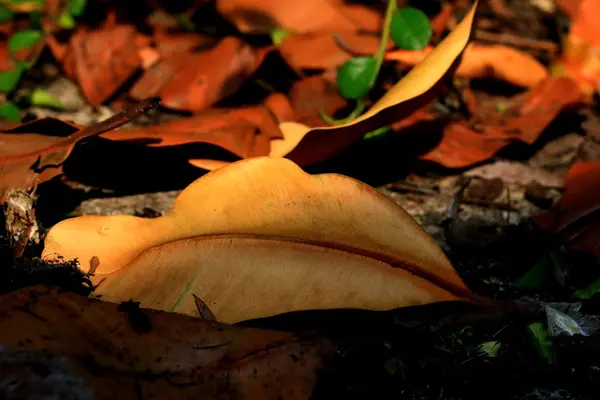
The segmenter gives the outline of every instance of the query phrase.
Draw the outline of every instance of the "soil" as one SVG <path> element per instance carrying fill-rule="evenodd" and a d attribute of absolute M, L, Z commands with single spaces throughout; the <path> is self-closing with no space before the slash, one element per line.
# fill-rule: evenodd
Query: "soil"
<path fill-rule="evenodd" d="M 502 151 L 491 164 L 498 170 L 448 170 L 416 160 L 407 138 L 386 137 L 362 141 L 329 161 L 306 169 L 309 173 L 336 172 L 351 176 L 374 186 L 405 209 L 438 242 L 469 287 L 482 295 L 523 304 L 525 310 L 508 310 L 504 312 L 484 312 L 459 303 L 437 304 L 378 313 L 352 310 L 296 313 L 248 322 L 242 325 L 297 331 L 317 329 L 337 338 L 343 345 L 321 376 L 313 398 L 416 399 L 464 400 L 471 399 L 595 399 L 600 391 L 600 338 L 594 329 L 592 316 L 600 314 L 600 296 L 581 301 L 584 325 L 590 329 L 590 336 L 562 334 L 552 338 L 553 362 L 543 357 L 528 327 L 531 322 L 546 320 L 543 303 L 578 303 L 572 293 L 600 276 L 594 256 L 569 251 L 533 225 L 528 218 L 547 209 L 559 198 L 566 171 L 574 161 L 600 159 L 600 117 L 593 105 L 575 115 L 561 116 L 533 147 L 512 146 Z M 188 165 L 182 153 L 198 150 L 190 148 L 159 152 L 126 144 L 109 146 L 103 139 L 97 139 L 77 147 L 65 165 L 66 179 L 56 179 L 38 188 L 37 216 L 42 236 L 53 224 L 70 216 L 124 214 L 155 218 L 168 210 L 179 192 L 202 173 Z M 30 244 L 21 258 L 13 260 L 6 232 L 0 238 L 0 294 L 39 284 L 54 286 L 83 295 L 91 293 L 91 284 L 75 263 L 48 265 L 39 261 L 40 245 Z M 30 118 L 52 116 L 88 126 L 113 114 L 107 105 L 95 109 L 86 104 L 75 85 L 62 75 L 52 62 L 41 58 L 37 80 L 67 106 L 65 111 L 30 108 Z M 482 17 L 501 25 L 503 33 L 557 43 L 565 18 L 548 19 L 530 2 L 505 0 L 518 16 L 508 21 L 501 21 L 482 4 Z M 539 261 L 550 254 L 558 254 L 562 262 L 547 286 L 533 289 L 520 288 L 514 283 Z M 486 82 L 473 85 L 479 96 L 503 96 L 507 88 Z M 166 110 L 157 110 L 133 123 L 143 124 L 183 117 Z M 255 92 L 246 88 L 227 102 L 253 103 L 259 101 Z M 268 69 L 258 72 L 269 76 Z M 0 356 L 0 370 L 5 360 Z"/>

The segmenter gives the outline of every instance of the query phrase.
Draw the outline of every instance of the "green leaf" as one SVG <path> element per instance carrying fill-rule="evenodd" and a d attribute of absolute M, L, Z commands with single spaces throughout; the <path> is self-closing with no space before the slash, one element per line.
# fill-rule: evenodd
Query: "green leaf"
<path fill-rule="evenodd" d="M 284 39 L 292 33 L 291 31 L 283 28 L 276 28 L 270 31 L 270 36 L 272 41 L 275 46 L 280 46 Z"/>
<path fill-rule="evenodd" d="M 499 352 L 502 347 L 501 343 L 497 341 L 490 341 L 482 343 L 479 347 L 479 351 L 489 357 L 497 357 L 497 356 Z"/>
<path fill-rule="evenodd" d="M 376 61 L 375 57 L 370 57 L 365 56 L 361 57 L 355 57 L 348 61 L 339 68 L 337 78 L 337 83 L 341 94 L 344 98 L 349 99 L 357 100 L 365 96 L 371 88 L 376 72 Z"/>
<path fill-rule="evenodd" d="M 6 119 L 17 122 L 21 122 L 20 111 L 21 111 L 14 103 L 10 102 L 6 102 L 0 105 L 0 117 Z"/>
<path fill-rule="evenodd" d="M 554 353 L 552 347 L 552 343 L 545 325 L 540 322 L 535 322 L 528 325 L 529 334 L 530 333 L 537 351 L 541 358 L 545 360 L 549 363 L 554 363 Z"/>
<path fill-rule="evenodd" d="M 63 110 L 64 106 L 59 99 L 52 95 L 48 92 L 44 90 L 40 89 L 35 89 L 29 96 L 30 103 L 35 106 L 46 107 Z"/>
<path fill-rule="evenodd" d="M 71 15 L 75 17 L 79 17 L 84 13 L 87 2 L 87 0 L 69 0 L 68 3 L 68 11 Z"/>
<path fill-rule="evenodd" d="M 70 13 L 63 12 L 59 17 L 57 21 L 57 24 L 61 27 L 68 30 L 72 29 L 76 26 L 76 22 Z"/>
<path fill-rule="evenodd" d="M 8 8 L 4 6 L 0 6 L 0 23 L 8 21 L 13 19 L 14 17 L 14 13 L 11 12 Z"/>
<path fill-rule="evenodd" d="M 520 278 L 514 282 L 514 286 L 518 287 L 531 288 L 539 288 L 544 286 L 550 281 L 551 275 L 551 266 L 552 259 L 545 253 L 534 265 L 531 269 L 530 269 Z"/>
<path fill-rule="evenodd" d="M 8 47 L 10 52 L 14 52 L 28 48 L 36 44 L 42 37 L 42 32 L 39 30 L 24 30 L 26 31 L 21 31 L 14 34 L 10 37 L 8 43 Z"/>
<path fill-rule="evenodd" d="M 600 277 L 592 283 L 586 287 L 578 290 L 574 293 L 574 296 L 581 299 L 588 299 L 592 298 L 595 294 L 600 293 Z"/>
<path fill-rule="evenodd" d="M 421 50 L 426 47 L 432 35 L 432 30 L 428 16 L 418 9 L 409 7 L 394 10 L 391 23 L 391 37 L 394 42 L 399 48 L 409 50 Z"/>
<path fill-rule="evenodd" d="M 0 73 L 0 93 L 9 93 L 13 91 L 17 86 L 20 80 L 23 73 L 23 69 L 19 67 L 6 71 Z"/>

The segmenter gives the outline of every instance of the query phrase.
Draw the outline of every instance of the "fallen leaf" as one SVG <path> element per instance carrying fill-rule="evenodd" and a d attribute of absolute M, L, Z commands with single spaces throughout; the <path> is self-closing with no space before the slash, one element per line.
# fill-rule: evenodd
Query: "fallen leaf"
<path fill-rule="evenodd" d="M 544 130 L 562 111 L 576 107 L 582 103 L 582 96 L 576 84 L 571 79 L 556 77 L 550 77 L 540 83 L 531 90 L 512 99 L 506 106 L 506 110 L 499 112 L 495 102 L 481 105 L 470 120 L 448 121 L 441 121 L 443 133 L 441 140 L 435 148 L 421 156 L 422 159 L 432 161 L 443 165 L 449 168 L 460 168 L 469 166 L 488 159 L 511 142 L 518 141 L 532 145 Z M 431 120 L 431 115 L 426 117 Z"/>
<path fill-rule="evenodd" d="M 600 260 L 600 206 L 600 182 L 598 178 L 600 171 L 600 161 L 586 161 L 573 164 L 568 173 L 562 198 L 547 212 L 532 218 L 541 228 L 557 236 L 572 248 L 576 250 L 591 252 Z"/>
<path fill-rule="evenodd" d="M 553 74 L 563 76 L 567 76 L 573 79 L 579 84 L 580 88 L 587 96 L 588 100 L 591 100 L 592 95 L 599 90 L 600 84 L 600 29 L 598 25 L 596 16 L 600 9 L 600 0 L 581 0 L 578 5 L 577 11 L 572 19 L 569 32 L 563 42 L 563 52 L 552 67 Z"/>
<path fill-rule="evenodd" d="M 199 111 L 207 108 L 223 98 L 235 92 L 255 71 L 262 61 L 263 56 L 257 53 L 246 43 L 236 37 L 227 37 L 210 47 L 196 51 L 194 46 L 203 39 L 188 39 L 188 46 L 178 43 L 167 49 L 165 44 L 158 48 L 162 55 L 161 61 L 145 71 L 144 75 L 136 82 L 129 94 L 136 99 L 140 99 L 155 96 L 161 96 L 161 104 L 172 109 L 188 111 Z M 176 51 L 175 46 L 181 48 Z"/>
<path fill-rule="evenodd" d="M 7 190 L 12 189 L 28 189 L 48 180 L 62 173 L 62 163 L 67 159 L 75 145 L 79 141 L 115 128 L 128 122 L 150 109 L 156 107 L 157 103 L 154 98 L 143 102 L 132 109 L 124 111 L 102 122 L 80 130 L 77 126 L 51 118 L 45 118 L 20 125 L 12 124 L 0 130 L 0 203 L 4 203 Z M 48 131 L 56 135 L 62 134 L 62 136 L 49 136 Z"/>
<path fill-rule="evenodd" d="M 86 260 L 97 255 L 100 263 L 92 280 L 100 286 L 95 291 L 108 301 L 122 301 L 133 297 L 145 307 L 197 315 L 196 305 L 189 293 L 195 293 L 208 304 L 218 321 L 230 323 L 300 310 L 344 308 L 379 310 L 451 300 L 462 300 L 482 303 L 482 299 L 470 292 L 436 243 L 404 210 L 369 186 L 338 174 L 308 175 L 291 161 L 279 158 L 262 157 L 239 161 L 204 175 L 181 192 L 170 211 L 160 218 L 146 219 L 128 216 L 84 216 L 63 221 L 54 226 L 46 236 L 43 258 L 50 260 L 60 258 Z"/>
<path fill-rule="evenodd" d="M 3 318 L 0 342 L 2 346 L 50 353 L 64 358 L 76 374 L 84 378 L 98 399 L 149 399 L 220 398 L 225 393 L 236 398 L 262 398 L 309 399 L 326 358 L 335 352 L 335 343 L 309 334 L 301 338 L 289 333 L 230 326 L 176 314 L 140 309 L 132 302 L 118 305 L 87 298 L 76 294 L 38 286 L 19 290 L 3 296 L 0 302 L 0 308 Z"/>
<path fill-rule="evenodd" d="M 321 109 L 328 115 L 334 115 L 335 113 L 348 105 L 347 101 L 340 95 L 335 82 L 335 74 L 327 74 L 309 77 L 295 83 L 290 90 L 289 95 L 295 115 L 295 121 L 310 127 L 321 126 L 326 123 L 319 114 Z"/>
<path fill-rule="evenodd" d="M 67 45 L 63 45 L 55 38 L 49 35 L 47 42 L 54 55 L 61 64 L 66 73 L 78 82 L 86 98 L 91 105 L 99 105 L 109 97 L 142 66 L 139 51 L 140 47 L 136 41 L 136 32 L 134 27 L 127 25 L 117 25 L 111 28 L 106 27 L 98 30 L 78 29 L 71 37 Z"/>
<path fill-rule="evenodd" d="M 321 69 L 325 70 L 339 67 L 352 58 L 353 54 L 372 55 L 376 53 L 379 47 L 381 39 L 379 35 L 368 34 L 351 31 L 343 32 L 323 32 L 303 35 L 297 34 L 290 35 L 286 37 L 278 48 L 283 59 L 291 66 L 296 69 Z M 390 40 L 388 43 L 388 49 L 393 48 L 393 44 Z"/>
<path fill-rule="evenodd" d="M 269 140 L 283 137 L 277 122 L 271 112 L 265 106 L 248 106 L 235 109 L 209 109 L 191 117 L 155 125 L 126 128 L 110 131 L 102 134 L 102 138 L 118 141 L 125 141 L 142 144 L 153 147 L 173 146 L 192 143 L 208 143 L 224 149 L 242 158 L 268 155 L 269 149 Z"/>
<path fill-rule="evenodd" d="M 550 75 L 545 67 L 531 55 L 504 45 L 487 45 L 472 43 L 466 47 L 460 64 L 456 71 L 456 76 L 468 78 L 475 78 L 479 79 L 490 78 L 500 79 L 520 87 L 533 87 Z M 386 60 L 393 60 L 409 66 L 416 65 L 423 61 L 432 50 L 431 46 L 423 50 L 417 51 L 399 49 L 386 53 Z"/>
<path fill-rule="evenodd" d="M 300 33 L 309 33 L 323 31 L 333 32 L 340 31 L 351 31 L 379 29 L 382 22 L 381 14 L 366 7 L 357 5 L 349 6 L 339 1 L 317 0 L 306 0 L 299 2 L 284 2 L 273 0 L 217 0 L 216 5 L 218 12 L 236 26 L 244 34 L 269 34 L 273 29 L 281 28 Z"/>
<path fill-rule="evenodd" d="M 457 26 L 428 56 L 423 62 L 414 67 L 404 78 L 393 87 L 363 115 L 349 123 L 335 126 L 312 128 L 297 122 L 286 122 L 279 124 L 284 136 L 284 140 L 272 140 L 270 156 L 289 158 L 302 166 L 324 160 L 345 149 L 365 134 L 376 129 L 390 124 L 406 117 L 432 100 L 443 89 L 447 79 L 451 77 L 470 38 L 472 25 L 477 5 L 476 1 L 470 11 Z"/>

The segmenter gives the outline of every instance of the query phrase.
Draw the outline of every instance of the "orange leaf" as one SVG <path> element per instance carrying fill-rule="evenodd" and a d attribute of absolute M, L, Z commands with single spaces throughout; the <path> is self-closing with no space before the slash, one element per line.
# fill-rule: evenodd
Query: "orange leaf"
<path fill-rule="evenodd" d="M 315 385 L 325 358 L 335 353 L 336 345 L 331 341 L 311 335 L 296 336 L 290 333 L 231 326 L 175 314 L 139 309 L 132 301 L 119 305 L 86 298 L 80 295 L 37 286 L 20 290 L 1 297 L 0 308 L 3 318 L 0 343 L 8 348 L 44 352 L 43 361 L 57 362 L 48 353 L 58 357 L 67 362 L 72 369 L 70 373 L 83 379 L 93 392 L 93 396 L 85 394 L 77 398 L 118 399 L 192 399 L 214 399 L 224 397 L 258 399 L 277 398 L 308 399 Z M 28 360 L 35 360 L 35 354 L 28 353 Z"/>
<path fill-rule="evenodd" d="M 139 54 L 139 47 L 136 41 L 136 31 L 132 26 L 124 25 L 117 25 L 113 27 L 92 31 L 81 28 L 74 33 L 67 46 L 61 45 L 53 36 L 47 39 L 54 56 L 61 62 L 65 72 L 78 82 L 88 102 L 93 105 L 97 105 L 103 102 L 117 90 L 141 65 L 141 60 Z"/>
<path fill-rule="evenodd" d="M 151 147 L 173 146 L 191 143 L 209 143 L 220 147 L 242 158 L 268 155 L 269 149 L 269 139 L 282 138 L 282 134 L 274 117 L 264 106 L 249 106 L 244 108 L 234 109 L 209 109 L 192 117 L 149 126 L 143 126 L 111 131 L 102 134 L 102 138 L 119 141 L 128 141 L 145 144 Z"/>
<path fill-rule="evenodd" d="M 154 100 L 145 101 L 133 109 L 125 111 L 97 124 L 80 130 L 77 126 L 52 118 L 46 118 L 19 125 L 14 125 L 0 131 L 0 203 L 4 203 L 6 193 L 9 189 L 26 188 L 31 188 L 62 173 L 62 164 L 69 156 L 75 144 L 81 140 L 104 132 L 124 124 L 157 105 Z M 54 136 L 47 135 L 46 132 L 52 132 Z"/>
<path fill-rule="evenodd" d="M 479 107 L 471 120 L 443 122 L 443 133 L 440 144 L 420 158 L 436 162 L 450 168 L 462 168 L 486 160 L 511 142 L 520 141 L 532 145 L 548 125 L 564 110 L 575 107 L 582 103 L 582 96 L 576 84 L 569 79 L 552 77 L 543 81 L 530 91 L 516 97 L 509 102 L 503 112 L 498 111 L 496 102 L 490 102 Z M 418 115 L 419 119 L 432 119 L 429 113 Z M 415 123 L 419 120 L 416 118 L 411 123 Z M 432 132 L 423 132 L 424 136 Z"/>
<path fill-rule="evenodd" d="M 456 71 L 457 76 L 468 78 L 493 78 L 500 79 L 519 87 L 533 87 L 549 76 L 545 67 L 531 55 L 504 45 L 486 45 L 471 43 L 466 48 L 460 64 Z M 421 51 L 413 51 L 400 49 L 386 53 L 386 60 L 394 60 L 410 66 L 420 63 L 433 49 L 429 47 Z"/>
<path fill-rule="evenodd" d="M 241 40 L 234 37 L 226 37 L 210 48 L 198 52 L 179 44 L 185 51 L 163 50 L 163 59 L 147 70 L 139 81 L 135 84 L 130 93 L 132 97 L 138 99 L 156 96 L 161 96 L 163 106 L 179 110 L 198 111 L 207 108 L 223 98 L 235 92 L 247 78 L 253 74 L 262 61 L 261 55 L 255 53 L 253 49 Z M 190 43 L 197 43 L 199 39 L 190 39 Z"/>
<path fill-rule="evenodd" d="M 599 261 L 600 259 L 600 179 L 598 179 L 600 172 L 600 162 L 596 161 L 574 163 L 568 173 L 562 198 L 547 212 L 532 218 L 541 228 L 559 237 L 564 242 L 574 249 L 593 253 Z"/>
<path fill-rule="evenodd" d="M 563 44 L 563 53 L 553 66 L 553 73 L 557 75 L 564 75 L 572 78 L 578 83 L 582 91 L 588 96 L 588 100 L 591 100 L 592 95 L 600 88 L 600 29 L 597 22 L 597 15 L 600 10 L 600 0 L 581 0 L 578 4 L 577 12 L 573 17 L 569 32 Z"/>
<path fill-rule="evenodd" d="M 319 33 L 301 35 L 297 34 L 286 37 L 279 47 L 282 58 L 292 67 L 298 69 L 330 69 L 339 67 L 354 56 L 343 49 L 342 49 L 334 37 L 334 33 L 330 32 L 323 32 Z M 362 54 L 371 55 L 375 54 L 378 49 L 380 42 L 380 36 L 350 31 L 335 32 L 335 34 L 343 45 L 356 54 Z M 391 40 L 387 45 L 390 50 L 393 46 Z"/>
<path fill-rule="evenodd" d="M 101 284 L 95 292 L 110 302 L 133 298 L 144 306 L 190 314 L 195 314 L 195 305 L 190 293 L 195 293 L 207 303 L 219 321 L 234 322 L 298 310 L 344 308 L 387 310 L 404 306 L 459 299 L 478 302 L 483 301 L 468 290 L 439 247 L 401 208 L 372 188 L 350 178 L 334 174 L 310 176 L 288 159 L 262 157 L 239 161 L 204 175 L 181 192 L 171 210 L 163 217 L 148 219 L 126 216 L 84 216 L 63 221 L 53 227 L 45 239 L 44 258 L 53 259 L 57 256 L 88 262 L 94 255 L 100 262 L 93 281 Z"/>
<path fill-rule="evenodd" d="M 267 34 L 275 28 L 283 28 L 299 33 L 305 33 L 323 31 L 333 32 L 338 31 L 352 31 L 378 29 L 381 25 L 382 18 L 380 14 L 363 6 L 345 6 L 343 2 L 322 0 L 310 0 L 282 2 L 275 0 L 217 0 L 217 10 L 243 33 L 250 34 Z"/>

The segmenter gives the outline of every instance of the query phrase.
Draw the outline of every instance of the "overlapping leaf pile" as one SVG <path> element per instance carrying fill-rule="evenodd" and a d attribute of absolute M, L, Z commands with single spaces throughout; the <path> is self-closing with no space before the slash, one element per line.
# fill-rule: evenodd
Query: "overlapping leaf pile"
<path fill-rule="evenodd" d="M 195 50 L 203 39 L 189 35 L 178 37 L 162 35 L 159 28 L 154 38 L 159 54 L 146 73 L 133 89 L 136 97 L 160 95 L 171 106 L 199 110 L 204 109 L 191 118 L 145 128 L 108 132 L 104 137 L 114 140 L 144 140 L 155 147 L 197 142 L 209 143 L 223 148 L 241 158 L 261 156 L 287 157 L 302 166 L 324 160 L 344 149 L 368 132 L 399 120 L 431 101 L 442 89 L 456 67 L 460 57 L 469 40 L 476 7 L 473 7 L 456 29 L 421 63 L 413 69 L 370 108 L 368 112 L 351 122 L 333 127 L 311 127 L 317 123 L 311 115 L 316 105 L 305 106 L 316 98 L 324 108 L 334 110 L 343 105 L 343 100 L 336 96 L 326 75 L 299 82 L 292 92 L 290 100 L 282 94 L 272 94 L 263 104 L 234 110 L 205 108 L 234 91 L 256 68 L 257 62 L 268 50 L 262 49 L 257 52 L 236 38 L 225 38 L 196 55 Z M 135 58 L 137 53 L 133 49 L 140 43 L 148 47 L 150 38 L 142 38 L 128 26 L 119 26 L 112 16 L 106 20 L 102 29 L 92 30 L 81 28 L 72 35 L 68 45 L 61 45 L 54 36 L 47 39 L 57 59 L 62 60 L 65 71 L 78 80 L 89 101 L 93 104 L 99 103 L 112 93 L 133 71 L 135 64 L 112 52 L 107 43 L 126 40 L 131 44 L 120 43 L 114 50 Z M 210 170 L 225 163 L 221 160 L 205 160 L 201 154 L 190 163 Z M 23 157 L 17 148 L 3 160 L 7 166 Z M 85 46 L 89 59 L 76 56 L 79 46 Z M 176 68 L 186 68 L 198 75 L 192 77 Z M 2 134 L 9 140 L 15 137 L 10 130 Z M 186 100 L 188 92 L 182 90 L 183 86 L 195 92 Z M 230 69 L 222 63 L 223 59 L 232 64 Z M 178 67 L 170 64 L 182 57 Z M 89 50 L 90 45 L 100 53 L 96 54 Z M 307 92 L 303 86 L 312 87 Z M 21 132 L 20 138 L 28 140 Z M 140 58 L 137 65 L 143 65 Z"/>

